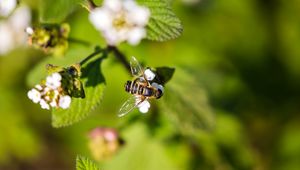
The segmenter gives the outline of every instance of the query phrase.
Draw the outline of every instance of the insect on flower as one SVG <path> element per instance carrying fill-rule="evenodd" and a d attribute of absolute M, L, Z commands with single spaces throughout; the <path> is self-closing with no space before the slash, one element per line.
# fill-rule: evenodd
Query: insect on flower
<path fill-rule="evenodd" d="M 127 81 L 125 85 L 125 91 L 133 95 L 122 105 L 122 106 L 119 111 L 118 117 L 119 116 L 120 117 L 125 115 L 131 111 L 135 108 L 138 107 L 140 112 L 145 113 L 147 113 L 150 107 L 150 102 L 149 104 L 148 99 L 159 99 L 163 94 L 164 90 L 163 86 L 156 83 L 157 82 L 151 82 L 153 81 L 155 77 L 155 73 L 154 73 L 149 69 L 144 70 L 143 68 L 136 59 L 135 57 L 132 57 L 130 62 L 131 72 L 134 77 L 133 81 Z"/>

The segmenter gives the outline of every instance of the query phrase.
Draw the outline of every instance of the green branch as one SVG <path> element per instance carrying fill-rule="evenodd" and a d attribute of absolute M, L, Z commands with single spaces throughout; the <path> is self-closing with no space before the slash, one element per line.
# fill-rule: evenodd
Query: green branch
<path fill-rule="evenodd" d="M 101 53 L 105 52 L 106 51 L 102 49 L 98 46 L 96 46 L 95 49 L 95 51 L 91 54 L 85 58 L 81 61 L 78 63 L 81 65 L 85 64 L 86 62 L 95 56 Z"/>
<path fill-rule="evenodd" d="M 125 56 L 122 52 L 118 50 L 119 49 L 113 46 L 108 46 L 107 49 L 109 52 L 113 52 L 115 56 L 122 64 L 131 74 L 130 64 L 127 60 Z"/>

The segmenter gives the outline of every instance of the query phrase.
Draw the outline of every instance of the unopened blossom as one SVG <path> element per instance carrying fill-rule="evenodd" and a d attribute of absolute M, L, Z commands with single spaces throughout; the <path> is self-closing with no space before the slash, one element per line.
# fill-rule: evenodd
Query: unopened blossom
<path fill-rule="evenodd" d="M 0 16 L 6 17 L 15 9 L 17 4 L 17 0 L 0 0 Z"/>
<path fill-rule="evenodd" d="M 150 15 L 150 10 L 144 6 L 140 6 L 133 0 L 104 0 L 102 8 L 101 6 L 92 10 L 89 16 L 90 21 L 94 25 L 96 29 L 100 31 L 106 40 L 109 45 L 115 46 L 121 42 L 126 41 L 132 45 L 136 45 L 146 36 L 146 32 L 145 27 L 148 22 Z"/>
<path fill-rule="evenodd" d="M 115 129 L 99 127 L 94 129 L 89 133 L 89 146 L 91 153 L 95 160 L 102 161 L 102 160 L 106 160 L 112 157 L 120 148 L 122 144 L 122 141 L 118 133 Z"/>
<path fill-rule="evenodd" d="M 62 23 L 64 24 L 56 25 L 44 25 L 33 27 L 29 26 L 24 30 L 27 34 L 28 38 L 28 44 L 34 48 L 43 50 L 45 53 L 50 54 L 50 53 L 54 55 L 55 56 L 61 56 L 65 53 L 68 48 L 68 39 L 70 30 L 70 26 L 66 23 Z"/>
<path fill-rule="evenodd" d="M 30 10 L 29 8 L 25 6 L 21 6 L 21 7 L 16 8 L 12 14 L 7 18 L 0 20 L 0 55 L 3 55 L 9 52 L 15 48 L 26 44 L 27 35 L 24 31 L 24 30 L 29 24 L 31 20 L 31 15 Z M 0 0 L 1 3 L 4 0 Z M 10 1 L 14 1 L 12 0 L 7 0 Z"/>

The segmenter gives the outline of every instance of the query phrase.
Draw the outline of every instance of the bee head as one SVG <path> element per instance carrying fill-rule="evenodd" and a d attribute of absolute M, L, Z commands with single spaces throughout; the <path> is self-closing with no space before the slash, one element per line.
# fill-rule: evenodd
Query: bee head
<path fill-rule="evenodd" d="M 162 97 L 163 95 L 163 93 L 161 89 L 157 89 L 156 93 L 155 94 L 155 98 L 158 99 Z"/>
<path fill-rule="evenodd" d="M 154 82 L 154 83 L 151 84 L 152 86 L 156 88 L 156 90 L 155 95 L 154 95 L 156 99 L 158 99 L 163 96 L 164 88 L 163 86 Z"/>

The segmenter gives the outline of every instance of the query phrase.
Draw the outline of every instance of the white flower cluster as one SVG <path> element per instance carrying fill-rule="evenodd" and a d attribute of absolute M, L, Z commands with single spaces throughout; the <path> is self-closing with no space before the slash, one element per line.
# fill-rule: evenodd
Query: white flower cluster
<path fill-rule="evenodd" d="M 137 45 L 140 41 L 140 40 L 146 36 L 146 32 L 145 27 L 148 22 L 150 15 L 150 10 L 145 7 L 137 5 L 134 0 L 104 0 L 102 7 L 96 8 L 91 11 L 89 18 L 91 22 L 102 34 L 106 40 L 108 44 L 113 46 L 118 44 L 121 42 L 126 41 L 132 45 Z"/>
<path fill-rule="evenodd" d="M 26 44 L 27 36 L 24 30 L 29 24 L 31 20 L 31 15 L 30 10 L 27 6 L 23 6 L 16 8 L 16 9 L 9 17 L 4 19 L 5 20 L 0 20 L 0 55 L 3 55 L 9 52 L 16 47 L 21 45 L 25 45 Z M 4 7 L 6 6 L 2 4 L 9 3 L 7 2 L 11 3 L 15 0 L 0 0 L 0 15 L 5 14 L 6 14 L 9 9 L 7 8 L 10 6 Z"/>
<path fill-rule="evenodd" d="M 150 107 L 150 104 L 148 100 L 147 99 L 142 102 L 141 103 L 141 99 L 138 97 L 136 97 L 136 104 L 138 104 L 137 107 L 138 107 L 140 112 L 143 113 L 147 113 Z M 146 69 L 144 72 L 145 78 L 149 81 L 153 81 L 156 75 L 149 69 Z M 150 86 L 152 86 L 157 89 L 161 90 L 162 94 L 164 91 L 164 87 L 161 85 L 155 82 L 154 82 L 150 84 L 152 85 Z"/>
<path fill-rule="evenodd" d="M 45 85 L 37 85 L 27 93 L 29 99 L 31 99 L 34 103 L 38 103 L 40 104 L 42 109 L 46 109 L 49 110 L 50 106 L 56 108 L 61 108 L 65 109 L 69 108 L 69 107 L 71 103 L 71 97 L 67 95 L 62 94 L 62 90 L 61 83 L 62 78 L 60 74 L 58 73 L 54 73 L 48 77 L 47 76 Z"/>

